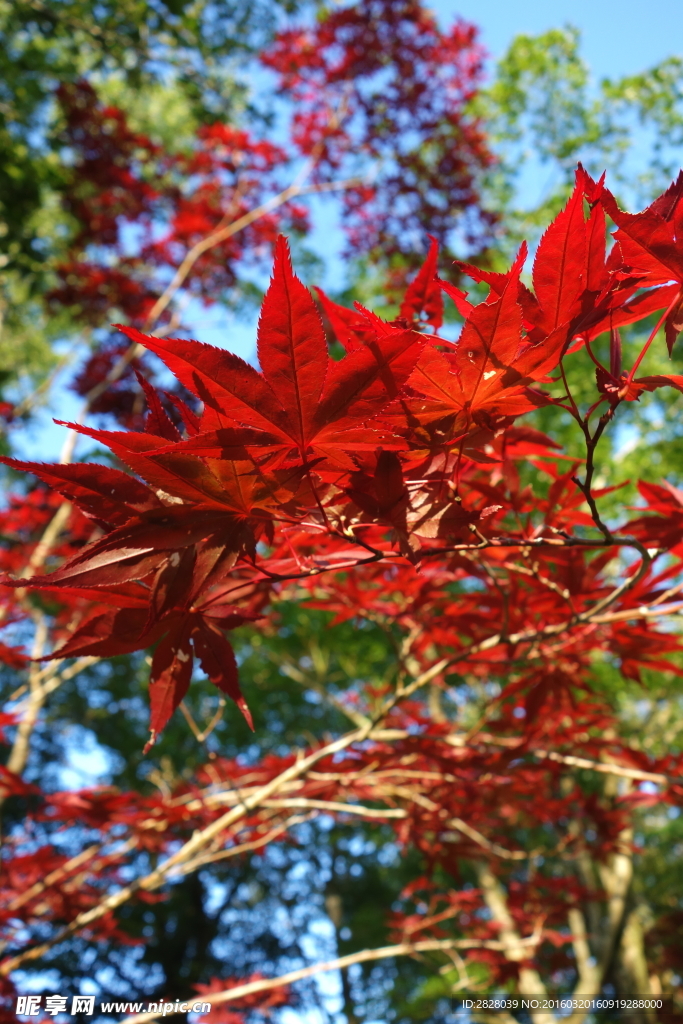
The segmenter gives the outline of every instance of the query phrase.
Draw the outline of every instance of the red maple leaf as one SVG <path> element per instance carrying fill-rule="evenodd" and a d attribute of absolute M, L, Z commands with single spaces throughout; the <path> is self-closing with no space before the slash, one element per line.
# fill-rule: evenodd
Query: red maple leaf
<path fill-rule="evenodd" d="M 258 351 L 262 374 L 233 354 L 192 341 L 150 338 L 131 328 L 120 328 L 161 357 L 184 385 L 206 403 L 200 434 L 167 450 L 222 458 L 227 444 L 221 430 L 243 426 L 262 432 L 260 447 L 264 453 L 278 456 L 280 464 L 295 462 L 306 465 L 319 456 L 347 469 L 355 469 L 352 452 L 385 447 L 403 448 L 405 443 L 372 421 L 397 396 L 416 363 L 423 340 L 413 330 L 400 330 L 371 318 L 375 339 L 349 352 L 340 362 L 329 357 L 322 321 L 310 293 L 292 272 L 285 239 L 279 238 L 272 281 L 263 303 L 258 335 Z M 245 448 L 259 447 L 257 437 L 245 437 Z"/>

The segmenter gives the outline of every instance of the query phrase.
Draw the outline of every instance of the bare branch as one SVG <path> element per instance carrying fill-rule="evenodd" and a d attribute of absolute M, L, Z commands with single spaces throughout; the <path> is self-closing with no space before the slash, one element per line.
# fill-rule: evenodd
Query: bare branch
<path fill-rule="evenodd" d="M 523 860 L 527 860 L 535 855 L 535 851 L 511 851 L 488 839 L 475 829 L 459 818 L 448 819 L 448 826 L 457 830 L 481 847 L 503 859 L 519 861 Z"/>
<path fill-rule="evenodd" d="M 570 766 L 589 770 L 610 775 L 634 780 L 647 781 L 662 785 L 675 784 L 680 784 L 683 779 L 678 779 L 663 774 L 650 772 L 615 764 L 598 762 L 585 758 L 572 755 L 564 755 L 553 751 L 533 750 L 534 756 Z"/>

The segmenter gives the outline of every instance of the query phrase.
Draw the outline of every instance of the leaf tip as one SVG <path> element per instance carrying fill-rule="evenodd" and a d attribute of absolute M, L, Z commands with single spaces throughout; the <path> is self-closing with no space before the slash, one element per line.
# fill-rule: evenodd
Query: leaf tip
<path fill-rule="evenodd" d="M 154 729 L 150 729 L 150 737 L 147 742 L 143 748 L 143 755 L 146 755 L 155 745 L 158 737 L 158 733 Z"/>
<path fill-rule="evenodd" d="M 243 696 L 241 696 L 234 701 L 243 715 L 251 731 L 255 732 L 252 715 L 250 710 Z"/>

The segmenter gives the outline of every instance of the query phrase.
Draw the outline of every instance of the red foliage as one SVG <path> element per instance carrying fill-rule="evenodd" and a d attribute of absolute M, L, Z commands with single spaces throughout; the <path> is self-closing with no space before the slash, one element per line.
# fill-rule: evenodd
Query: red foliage
<path fill-rule="evenodd" d="M 56 93 L 65 121 L 63 138 L 74 158 L 65 204 L 77 223 L 68 258 L 57 269 L 61 281 L 49 298 L 54 306 L 68 305 L 89 325 L 100 326 L 117 313 L 141 327 L 164 285 L 193 247 L 218 227 L 232 225 L 291 183 L 302 157 L 312 158 L 312 182 L 328 184 L 381 164 L 381 177 L 372 184 L 351 184 L 342 191 L 345 219 L 353 252 L 381 249 L 385 256 L 399 251 L 408 257 L 428 229 L 445 245 L 460 220 L 472 245 L 482 246 L 495 219 L 482 211 L 478 192 L 480 175 L 492 162 L 481 123 L 466 110 L 481 81 L 483 55 L 473 27 L 459 21 L 449 32 L 442 33 L 433 17 L 415 1 L 364 0 L 332 13 L 314 29 L 284 31 L 261 60 L 279 73 L 279 95 L 290 97 L 295 111 L 289 143 L 283 147 L 223 123 L 202 126 L 186 151 L 170 154 L 130 126 L 123 110 L 101 104 L 90 82 L 62 85 Z M 241 264 L 261 257 L 280 231 L 307 232 L 309 215 L 294 194 L 287 203 L 246 224 L 200 255 L 188 285 L 192 294 L 209 303 L 234 287 Z M 130 255 L 133 235 L 136 252 Z"/>
<path fill-rule="evenodd" d="M 444 347 L 413 329 L 408 318 L 429 310 L 434 327 L 441 317 L 435 304 L 436 245 L 408 290 L 399 327 L 357 307 L 364 328 L 342 360 L 330 359 L 321 320 L 310 293 L 293 274 L 284 240 L 278 242 L 272 282 L 265 298 L 257 337 L 261 373 L 228 352 L 192 341 L 153 338 L 127 326 L 123 332 L 161 357 L 185 388 L 204 404 L 197 434 L 184 438 L 165 414 L 151 384 L 144 386 L 150 409 L 143 434 L 75 429 L 107 445 L 144 483 L 104 467 L 40 467 L 21 463 L 97 520 L 106 532 L 50 575 L 30 581 L 77 599 L 101 595 L 55 652 L 55 656 L 122 654 L 159 642 L 152 665 L 152 738 L 160 731 L 189 688 L 194 653 L 209 677 L 248 714 L 239 690 L 234 659 L 222 632 L 258 614 L 273 583 L 367 565 L 362 587 L 378 577 L 377 601 L 387 600 L 386 567 L 401 577 L 404 600 L 417 583 L 423 596 L 431 570 L 415 575 L 414 565 L 440 557 L 440 571 L 455 579 L 478 574 L 469 563 L 458 570 L 458 550 L 468 550 L 473 530 L 488 550 L 488 561 L 505 566 L 510 545 L 538 544 L 538 563 L 556 583 L 554 587 L 512 575 L 513 601 L 505 611 L 494 589 L 475 615 L 464 598 L 447 611 L 451 629 L 438 628 L 440 646 L 462 647 L 464 635 L 476 644 L 505 614 L 507 635 L 523 635 L 536 620 L 548 626 L 588 612 L 597 594 L 609 592 L 599 578 L 606 559 L 590 560 L 591 545 L 576 541 L 559 551 L 551 542 L 554 532 L 592 520 L 574 511 L 585 496 L 570 473 L 556 478 L 546 505 L 519 491 L 513 463 L 530 452 L 523 433 L 514 434 L 515 418 L 541 405 L 563 403 L 539 389 L 577 336 L 631 300 L 641 280 L 624 265 L 599 289 L 590 277 L 605 255 L 594 234 L 595 207 L 584 217 L 583 196 L 602 198 L 601 189 L 580 169 L 573 197 L 545 234 L 534 260 L 535 295 L 520 281 L 523 253 L 507 274 L 487 275 L 489 298 L 469 310 L 458 345 Z M 545 702 L 570 692 L 583 656 L 597 641 L 578 633 L 563 643 L 564 657 L 579 659 L 564 671 L 528 682 L 527 712 L 532 721 Z M 646 651 L 662 650 L 662 639 L 650 622 L 642 622 L 637 641 L 616 624 L 605 631 L 605 644 L 621 659 L 624 673 L 638 679 L 636 664 L 669 665 Z M 532 433 L 531 451 L 553 459 L 552 442 Z M 667 284 L 648 294 L 649 308 L 670 304 Z M 440 580 L 425 606 L 432 615 L 444 583 Z M 508 642 L 502 636 L 485 660 L 501 657 Z M 657 520 L 639 520 L 639 531 L 656 528 Z M 503 477 L 492 477 L 489 464 L 502 465 Z M 670 637 L 665 649 L 678 650 L 678 642 Z"/>
<path fill-rule="evenodd" d="M 309 753 L 316 771 L 305 771 L 306 758 L 271 756 L 254 765 L 217 758 L 168 795 L 149 797 L 107 789 L 41 796 L 8 771 L 0 781 L 7 791 L 35 802 L 27 824 L 8 839 L 5 926 L 11 935 L 19 919 L 26 936 L 101 906 L 102 888 L 123 883 L 121 844 L 163 855 L 212 826 L 225 846 L 266 843 L 291 834 L 290 810 L 299 806 L 387 822 L 401 848 L 416 847 L 430 876 L 412 883 L 391 923 L 401 939 L 439 939 L 465 932 L 476 942 L 466 957 L 486 963 L 496 983 L 515 978 L 523 957 L 505 955 L 497 938 L 512 929 L 536 939 L 528 955 L 565 972 L 573 966 L 564 921 L 588 890 L 562 874 L 509 871 L 522 860 L 589 853 L 598 864 L 623 853 L 634 804 L 653 795 L 635 791 L 611 800 L 564 767 L 601 771 L 607 764 L 660 780 L 657 801 L 681 804 L 682 756 L 652 757 L 618 740 L 613 712 L 591 683 L 591 663 L 598 658 L 614 660 L 625 678 L 640 681 L 644 669 L 682 674 L 672 657 L 682 650 L 680 634 L 658 626 L 658 615 L 679 608 L 683 495 L 669 484 L 641 484 L 646 505 L 631 522 L 607 527 L 592 480 L 594 447 L 622 404 L 649 388 L 683 385 L 678 376 L 636 377 L 643 355 L 665 322 L 674 331 L 677 187 L 642 215 L 628 221 L 605 190 L 579 169 L 574 194 L 544 235 L 533 262 L 533 290 L 520 280 L 526 249 L 505 274 L 460 267 L 490 289 L 478 306 L 438 278 L 436 242 L 406 291 L 399 319 L 389 323 L 358 305 L 353 312 L 320 297 L 330 327 L 345 350 L 341 360 L 331 358 L 319 308 L 292 268 L 286 242 L 280 237 L 258 329 L 259 371 L 224 349 L 123 327 L 124 334 L 159 357 L 201 408 L 201 416 L 175 399 L 173 422 L 154 386 L 139 378 L 149 412 L 134 431 L 76 430 L 107 446 L 123 467 L 3 462 L 40 478 L 40 486 L 4 511 L 7 618 L 15 625 L 27 615 L 18 595 L 28 587 L 49 601 L 57 646 L 46 658 L 108 657 L 154 647 L 150 686 L 151 746 L 190 687 L 194 660 L 250 721 L 227 633 L 245 623 L 269 618 L 271 601 L 292 593 L 341 620 L 365 618 L 399 635 L 398 684 L 374 691 L 354 684 L 346 699 L 366 724 L 337 747 Z M 490 694 L 483 718 L 466 732 L 453 732 L 420 696 L 422 686 L 448 686 L 457 672 Z M 440 872 L 457 879 L 462 861 L 479 859 L 507 878 L 507 925 L 481 914 L 485 886 L 466 892 L 435 884 Z M 574 416 L 588 445 L 584 479 L 557 443 L 518 418 L 541 407 Z M 36 850 L 30 831 L 34 821 L 97 830 L 100 842 L 87 869 L 50 846 Z M 61 495 L 78 509 L 47 573 L 19 579 Z M 597 366 L 595 403 L 583 416 L 567 388 L 563 362 L 584 347 Z M 663 235 L 660 277 L 650 278 L 620 234 L 654 218 Z M 655 313 L 660 321 L 629 370 L 623 370 L 618 327 Z M 441 340 L 441 288 L 454 299 L 465 321 L 457 343 Z M 590 346 L 595 335 L 611 331 L 610 369 L 601 365 Z M 115 917 L 92 910 L 93 935 L 114 936 Z M 605 255 L 604 208 L 619 224 L 618 244 Z M 523 463 L 535 465 L 547 489 L 541 494 L 523 482 Z M 675 960 L 667 943 L 657 935 L 662 961 Z M 20 662 L 25 653 L 13 648 L 5 656 Z M 269 785 L 267 807 L 257 794 Z"/>
<path fill-rule="evenodd" d="M 279 232 L 306 234 L 310 215 L 294 191 L 285 203 L 263 207 L 300 177 L 302 160 L 310 161 L 309 182 L 313 188 L 340 187 L 343 217 L 352 252 L 402 258 L 391 272 L 396 288 L 405 285 L 406 267 L 429 229 L 446 246 L 456 228 L 469 249 L 481 249 L 489 240 L 495 218 L 482 209 L 479 193 L 481 174 L 493 162 L 481 123 L 467 110 L 482 78 L 482 52 L 473 27 L 461 22 L 443 33 L 432 16 L 416 1 L 364 0 L 332 13 L 314 29 L 284 31 L 262 60 L 279 74 L 279 95 L 290 99 L 294 113 L 289 137 L 282 147 L 252 133 L 219 122 L 201 126 L 183 151 L 165 152 L 147 136 L 132 129 L 122 109 L 102 104 L 89 81 L 60 85 L 56 95 L 64 118 L 63 140 L 71 155 L 65 204 L 76 225 L 66 254 L 56 271 L 58 283 L 47 298 L 51 309 L 69 308 L 76 318 L 94 329 L 120 319 L 141 329 L 165 325 L 174 313 L 170 304 L 157 316 L 154 304 L 189 256 L 194 260 L 191 276 L 183 283 L 184 294 L 208 305 L 222 297 L 230 299 L 246 268 L 267 258 Z M 114 416 L 123 427 L 137 429 L 140 397 L 129 372 L 94 401 L 93 412 Z M 83 395 L 101 381 L 121 353 L 120 342 L 109 340 L 88 360 L 72 386 Z M 441 297 L 429 270 L 430 295 L 409 294 L 400 315 L 434 325 L 440 319 Z M 193 250 L 219 229 L 227 229 L 221 239 L 197 252 Z"/>
<path fill-rule="evenodd" d="M 222 124 L 201 127 L 190 151 L 166 154 L 147 137 L 130 129 L 125 114 L 117 108 L 102 105 L 89 82 L 61 86 L 57 94 L 65 119 L 64 141 L 74 155 L 72 177 L 64 199 L 78 226 L 70 246 L 70 257 L 56 269 L 61 282 L 48 297 L 52 307 L 70 306 L 81 319 L 93 327 L 103 325 L 118 312 L 134 323 L 144 323 L 169 276 L 176 271 L 192 246 L 222 225 L 234 223 L 287 184 L 282 173 L 289 156 L 279 147 Z M 271 247 L 280 228 L 304 232 L 308 226 L 306 211 L 293 201 L 280 209 L 257 219 L 203 253 L 195 264 L 189 286 L 193 294 L 209 303 L 234 286 L 239 262 L 257 257 L 265 245 Z M 129 254 L 134 237 L 136 254 Z"/>
<path fill-rule="evenodd" d="M 478 192 L 480 173 L 494 162 L 482 123 L 467 110 L 482 80 L 484 52 L 476 40 L 476 28 L 459 19 L 447 32 L 441 31 L 433 14 L 415 0 L 363 0 L 329 11 L 313 28 L 293 28 L 280 32 L 273 47 L 262 56 L 263 63 L 278 73 L 280 90 L 292 98 L 295 108 L 291 135 L 302 152 L 318 156 L 317 173 L 323 181 L 354 165 L 359 154 L 377 161 L 382 168 L 375 178 L 346 191 L 343 198 L 350 252 L 357 254 L 380 250 L 385 256 L 408 251 L 404 239 L 419 245 L 428 230 L 446 247 L 457 223 L 473 247 L 486 243 L 496 218 L 481 210 Z"/>

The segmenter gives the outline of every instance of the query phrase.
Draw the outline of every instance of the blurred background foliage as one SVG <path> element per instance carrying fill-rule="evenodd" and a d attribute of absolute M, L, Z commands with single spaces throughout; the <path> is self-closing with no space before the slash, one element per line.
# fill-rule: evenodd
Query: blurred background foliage
<path fill-rule="evenodd" d="M 54 270 L 78 228 L 61 203 L 72 170 L 54 94 L 58 84 L 85 79 L 96 85 L 102 98 L 126 111 L 131 126 L 170 150 L 188 145 L 197 126 L 219 119 L 238 125 L 277 122 L 277 98 L 266 98 L 252 60 L 286 15 L 300 8 L 307 18 L 325 17 L 325 8 L 274 0 L 103 0 L 96 5 L 87 0 L 1 0 L 0 15 L 0 381 L 5 399 L 19 402 L 15 423 L 25 426 L 41 401 L 59 404 L 49 378 L 70 346 L 80 352 L 90 339 L 67 309 L 46 305 Z M 349 828 L 325 821 L 300 825 L 297 844 L 278 846 L 178 881 L 163 900 L 129 904 L 120 916 L 123 930 L 143 945 L 92 943 L 79 939 L 63 944 L 25 977 L 27 991 L 50 978 L 51 990 L 69 994 L 94 981 L 104 998 L 186 998 L 211 977 L 277 971 L 387 941 L 386 916 L 416 865 L 399 854 L 392 830 L 361 822 Z M 235 636 L 246 698 L 256 714 L 254 736 L 231 704 L 205 743 L 198 743 L 186 719 L 177 713 L 150 756 L 142 755 L 148 720 L 144 659 L 135 655 L 92 667 L 56 693 L 35 735 L 27 776 L 45 786 L 101 784 L 145 791 L 168 788 L 217 755 L 252 762 L 268 752 L 284 754 L 350 725 L 337 696 L 391 679 L 397 638 L 379 624 L 352 622 L 332 626 L 329 615 L 305 607 L 293 592 L 280 605 L 275 628 L 242 628 Z M 683 161 L 683 62 L 678 56 L 622 79 L 595 82 L 582 56 L 579 31 L 564 27 L 536 37 L 518 36 L 489 72 L 488 84 L 471 102 L 484 120 L 497 161 L 481 182 L 484 206 L 498 214 L 498 244 L 478 254 L 478 261 L 496 269 L 506 265 L 523 236 L 533 242 L 568 194 L 577 160 L 597 175 L 605 168 L 622 203 L 640 207 L 663 189 Z M 456 969 L 437 957 L 359 966 L 321 985 L 311 982 L 297 990 L 311 1020 L 385 1020 L 438 1021 L 445 1013 Z M 683 395 L 668 388 L 620 410 L 620 424 L 601 445 L 600 481 L 604 486 L 629 482 L 627 490 L 604 498 L 607 516 L 635 496 L 637 478 L 683 481 Z M 595 664 L 595 687 L 619 709 L 627 736 L 647 750 L 680 749 L 683 739 L 681 681 L 645 672 L 642 684 L 624 681 L 607 662 Z M 634 900 L 642 907 L 643 928 L 663 912 L 681 914 L 683 820 L 644 809 L 638 813 L 639 862 Z M 432 695 L 440 715 L 465 727 L 479 720 L 490 695 L 467 679 L 453 678 L 447 691 Z M 335 299 L 368 301 L 387 316 L 396 312 L 381 299 L 387 271 L 358 260 L 337 283 Z M 216 690 L 198 680 L 186 701 L 188 712 L 202 729 L 218 709 Z M 584 408 L 594 399 L 593 366 L 584 353 L 571 362 L 569 384 Z M 584 443 L 570 417 L 553 437 L 578 456 Z M 3 811 L 3 831 L 23 816 L 22 799 L 14 798 Z M 664 345 L 648 354 L 648 373 L 665 372 Z M 544 490 L 550 481 L 530 464 L 525 471 L 532 487 Z M 637 351 L 643 339 L 625 330 L 626 352 Z M 10 695 L 17 680 L 2 668 L 3 692 Z M 42 387 L 44 396 L 34 403 L 21 401 Z M 535 425 L 547 429 L 547 412 L 540 410 Z M 470 985 L 487 984 L 483 966 Z M 683 372 L 680 350 L 674 350 L 675 372 Z M 334 200 L 322 217 L 334 222 Z"/>
<path fill-rule="evenodd" d="M 219 119 L 238 122 L 253 112 L 246 83 L 248 61 L 273 35 L 279 14 L 296 10 L 297 4 L 288 0 L 194 0 L 90 2 L 86 0 L 32 0 L 23 4 L 5 0 L 0 5 L 0 306 L 0 361 L 6 381 L 27 375 L 39 380 L 55 363 L 51 344 L 75 331 L 68 309 L 47 312 L 43 300 L 54 283 L 50 270 L 62 258 L 79 226 L 65 213 L 62 199 L 70 179 L 70 158 L 62 137 L 63 124 L 55 95 L 58 85 L 86 80 L 96 86 L 104 101 L 122 107 L 135 130 L 149 132 L 156 144 L 174 149 L 187 143 L 198 125 Z"/>

